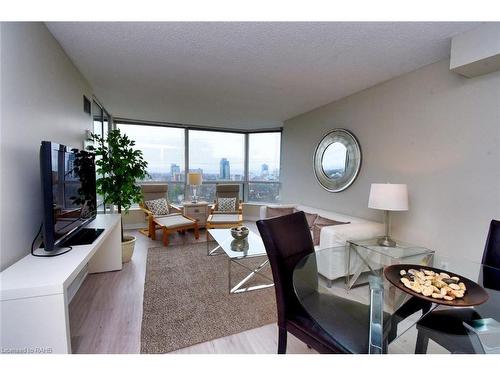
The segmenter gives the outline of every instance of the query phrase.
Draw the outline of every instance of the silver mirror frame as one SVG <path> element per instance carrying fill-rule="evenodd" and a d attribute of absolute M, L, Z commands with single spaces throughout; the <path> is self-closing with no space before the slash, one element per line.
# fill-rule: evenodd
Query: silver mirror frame
<path fill-rule="evenodd" d="M 315 176 L 319 184 L 327 191 L 336 193 L 345 190 L 354 182 L 358 175 L 361 165 L 361 150 L 358 142 L 355 136 L 347 130 L 343 129 L 334 129 L 324 136 L 318 144 L 314 153 L 313 160 L 313 167 Z M 333 179 L 326 175 L 323 169 L 323 156 L 326 149 L 335 142 L 341 142 L 347 149 L 347 168 L 345 174 L 341 178 Z"/>

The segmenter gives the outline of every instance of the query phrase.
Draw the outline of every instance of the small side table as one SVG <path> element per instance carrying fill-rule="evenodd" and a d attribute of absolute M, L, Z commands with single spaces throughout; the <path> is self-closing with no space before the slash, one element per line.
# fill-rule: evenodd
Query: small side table
<path fill-rule="evenodd" d="M 184 215 L 198 220 L 198 227 L 206 227 L 207 218 L 209 214 L 209 203 L 205 201 L 198 201 L 197 203 L 193 203 L 185 200 L 182 204 L 182 211 Z"/>
<path fill-rule="evenodd" d="M 396 247 L 385 247 L 377 244 L 377 239 L 370 239 L 368 240 L 351 240 L 346 242 L 346 289 L 350 289 L 355 286 L 356 281 L 363 272 L 369 271 L 374 273 L 386 266 L 394 264 L 411 263 L 425 266 L 430 264 L 434 255 L 434 251 L 420 246 L 409 244 L 398 240 Z"/>

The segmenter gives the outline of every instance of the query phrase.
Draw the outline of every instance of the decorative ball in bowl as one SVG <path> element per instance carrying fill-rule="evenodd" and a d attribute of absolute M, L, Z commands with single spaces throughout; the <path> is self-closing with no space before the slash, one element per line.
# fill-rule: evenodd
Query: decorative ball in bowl
<path fill-rule="evenodd" d="M 232 237 L 237 240 L 241 240 L 245 239 L 248 235 L 249 234 L 249 230 L 247 227 L 243 226 L 237 226 L 239 227 L 234 227 L 230 229 Z"/>

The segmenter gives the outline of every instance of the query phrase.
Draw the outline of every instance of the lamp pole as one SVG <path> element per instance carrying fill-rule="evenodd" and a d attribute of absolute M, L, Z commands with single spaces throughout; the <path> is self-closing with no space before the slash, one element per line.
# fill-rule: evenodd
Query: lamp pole
<path fill-rule="evenodd" d="M 377 241 L 380 246 L 389 247 L 394 247 L 396 246 L 396 242 L 392 239 L 391 240 L 390 236 L 391 218 L 389 210 L 384 210 L 385 216 L 385 236 L 381 238 Z"/>

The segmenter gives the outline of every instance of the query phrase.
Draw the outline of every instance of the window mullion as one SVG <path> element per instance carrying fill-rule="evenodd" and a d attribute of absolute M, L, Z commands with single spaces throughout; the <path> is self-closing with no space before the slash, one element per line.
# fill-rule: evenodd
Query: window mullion
<path fill-rule="evenodd" d="M 249 167 L 249 134 L 245 134 L 244 141 L 244 172 L 243 185 L 242 183 L 243 189 L 243 201 L 246 202 L 248 201 L 248 195 Z"/>

